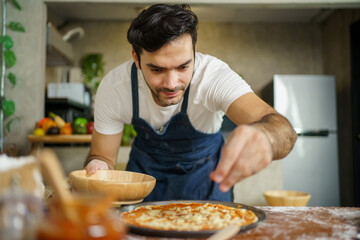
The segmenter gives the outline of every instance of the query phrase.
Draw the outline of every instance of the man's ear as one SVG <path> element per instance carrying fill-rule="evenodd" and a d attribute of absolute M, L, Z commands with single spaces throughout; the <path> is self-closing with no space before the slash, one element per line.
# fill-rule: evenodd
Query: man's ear
<path fill-rule="evenodd" d="M 133 48 L 132 50 L 132 55 L 137 68 L 140 69 L 141 69 L 139 60 L 137 55 L 135 51 L 134 50 Z"/>

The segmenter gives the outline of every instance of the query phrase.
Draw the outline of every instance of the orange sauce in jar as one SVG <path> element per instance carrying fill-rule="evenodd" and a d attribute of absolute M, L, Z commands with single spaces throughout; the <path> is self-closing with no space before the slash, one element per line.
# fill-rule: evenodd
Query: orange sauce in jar
<path fill-rule="evenodd" d="M 123 239 L 127 231 L 127 230 L 119 215 L 117 218 L 114 213 L 111 212 L 110 206 L 112 202 L 110 198 L 88 197 L 81 197 L 79 198 L 75 198 L 75 201 L 71 203 L 69 207 L 74 214 L 76 214 L 76 221 L 70 219 L 65 213 L 64 208 L 58 200 L 54 199 L 49 202 L 49 211 L 41 223 L 38 228 L 37 235 L 37 240 L 58 240 L 62 239 L 71 240 L 89 240 L 93 239 L 100 240 L 104 240 Z"/>

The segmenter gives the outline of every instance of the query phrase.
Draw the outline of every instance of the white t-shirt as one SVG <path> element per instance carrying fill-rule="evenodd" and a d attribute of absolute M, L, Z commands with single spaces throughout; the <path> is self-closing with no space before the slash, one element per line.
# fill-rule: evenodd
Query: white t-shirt
<path fill-rule="evenodd" d="M 223 119 L 223 117 L 231 103 L 244 94 L 252 91 L 249 85 L 225 63 L 214 57 L 200 53 L 196 53 L 193 79 L 191 81 L 188 103 L 187 113 L 194 128 L 205 133 L 216 133 L 220 129 Z M 131 77 L 131 68 L 133 61 L 131 60 L 122 64 L 108 73 L 101 82 L 96 95 L 94 110 L 95 124 L 96 131 L 102 134 L 115 134 L 121 132 L 125 124 L 131 123 L 133 113 L 132 106 Z M 181 111 L 182 100 L 179 104 L 164 107 L 159 106 L 154 102 L 150 90 L 146 84 L 142 74 L 138 69 L 139 112 L 139 116 L 150 124 L 155 130 L 159 130 L 169 121 L 172 116 Z"/>

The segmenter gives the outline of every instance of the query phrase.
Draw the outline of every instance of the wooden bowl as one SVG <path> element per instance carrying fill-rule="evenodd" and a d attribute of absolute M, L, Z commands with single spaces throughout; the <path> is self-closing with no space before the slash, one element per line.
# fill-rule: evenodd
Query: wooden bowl
<path fill-rule="evenodd" d="M 264 196 L 270 206 L 306 206 L 311 196 L 309 193 L 296 191 L 280 190 L 272 190 L 264 192 Z"/>
<path fill-rule="evenodd" d="M 111 195 L 116 201 L 128 202 L 133 201 L 137 201 L 141 200 L 150 194 L 154 188 L 156 182 L 155 178 L 149 175 L 133 172 L 128 171 L 110 170 L 98 170 L 92 175 L 87 174 L 86 170 L 78 170 L 70 173 L 69 178 L 70 183 L 73 190 L 77 192 L 88 193 L 98 193 Z"/>

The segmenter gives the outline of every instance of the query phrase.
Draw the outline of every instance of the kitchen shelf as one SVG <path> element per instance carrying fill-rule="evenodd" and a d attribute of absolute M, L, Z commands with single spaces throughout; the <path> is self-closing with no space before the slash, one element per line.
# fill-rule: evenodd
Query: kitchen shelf
<path fill-rule="evenodd" d="M 42 143 L 90 143 L 91 141 L 91 134 L 74 134 L 70 135 L 48 135 L 42 136 L 30 135 L 28 136 L 28 140 L 33 143 L 41 142 Z"/>
<path fill-rule="evenodd" d="M 58 144 L 87 143 L 91 143 L 92 135 L 90 134 L 73 134 L 71 135 L 50 135 L 40 136 L 32 135 L 28 135 L 28 139 L 31 143 L 31 153 L 35 152 L 45 144 Z"/>

